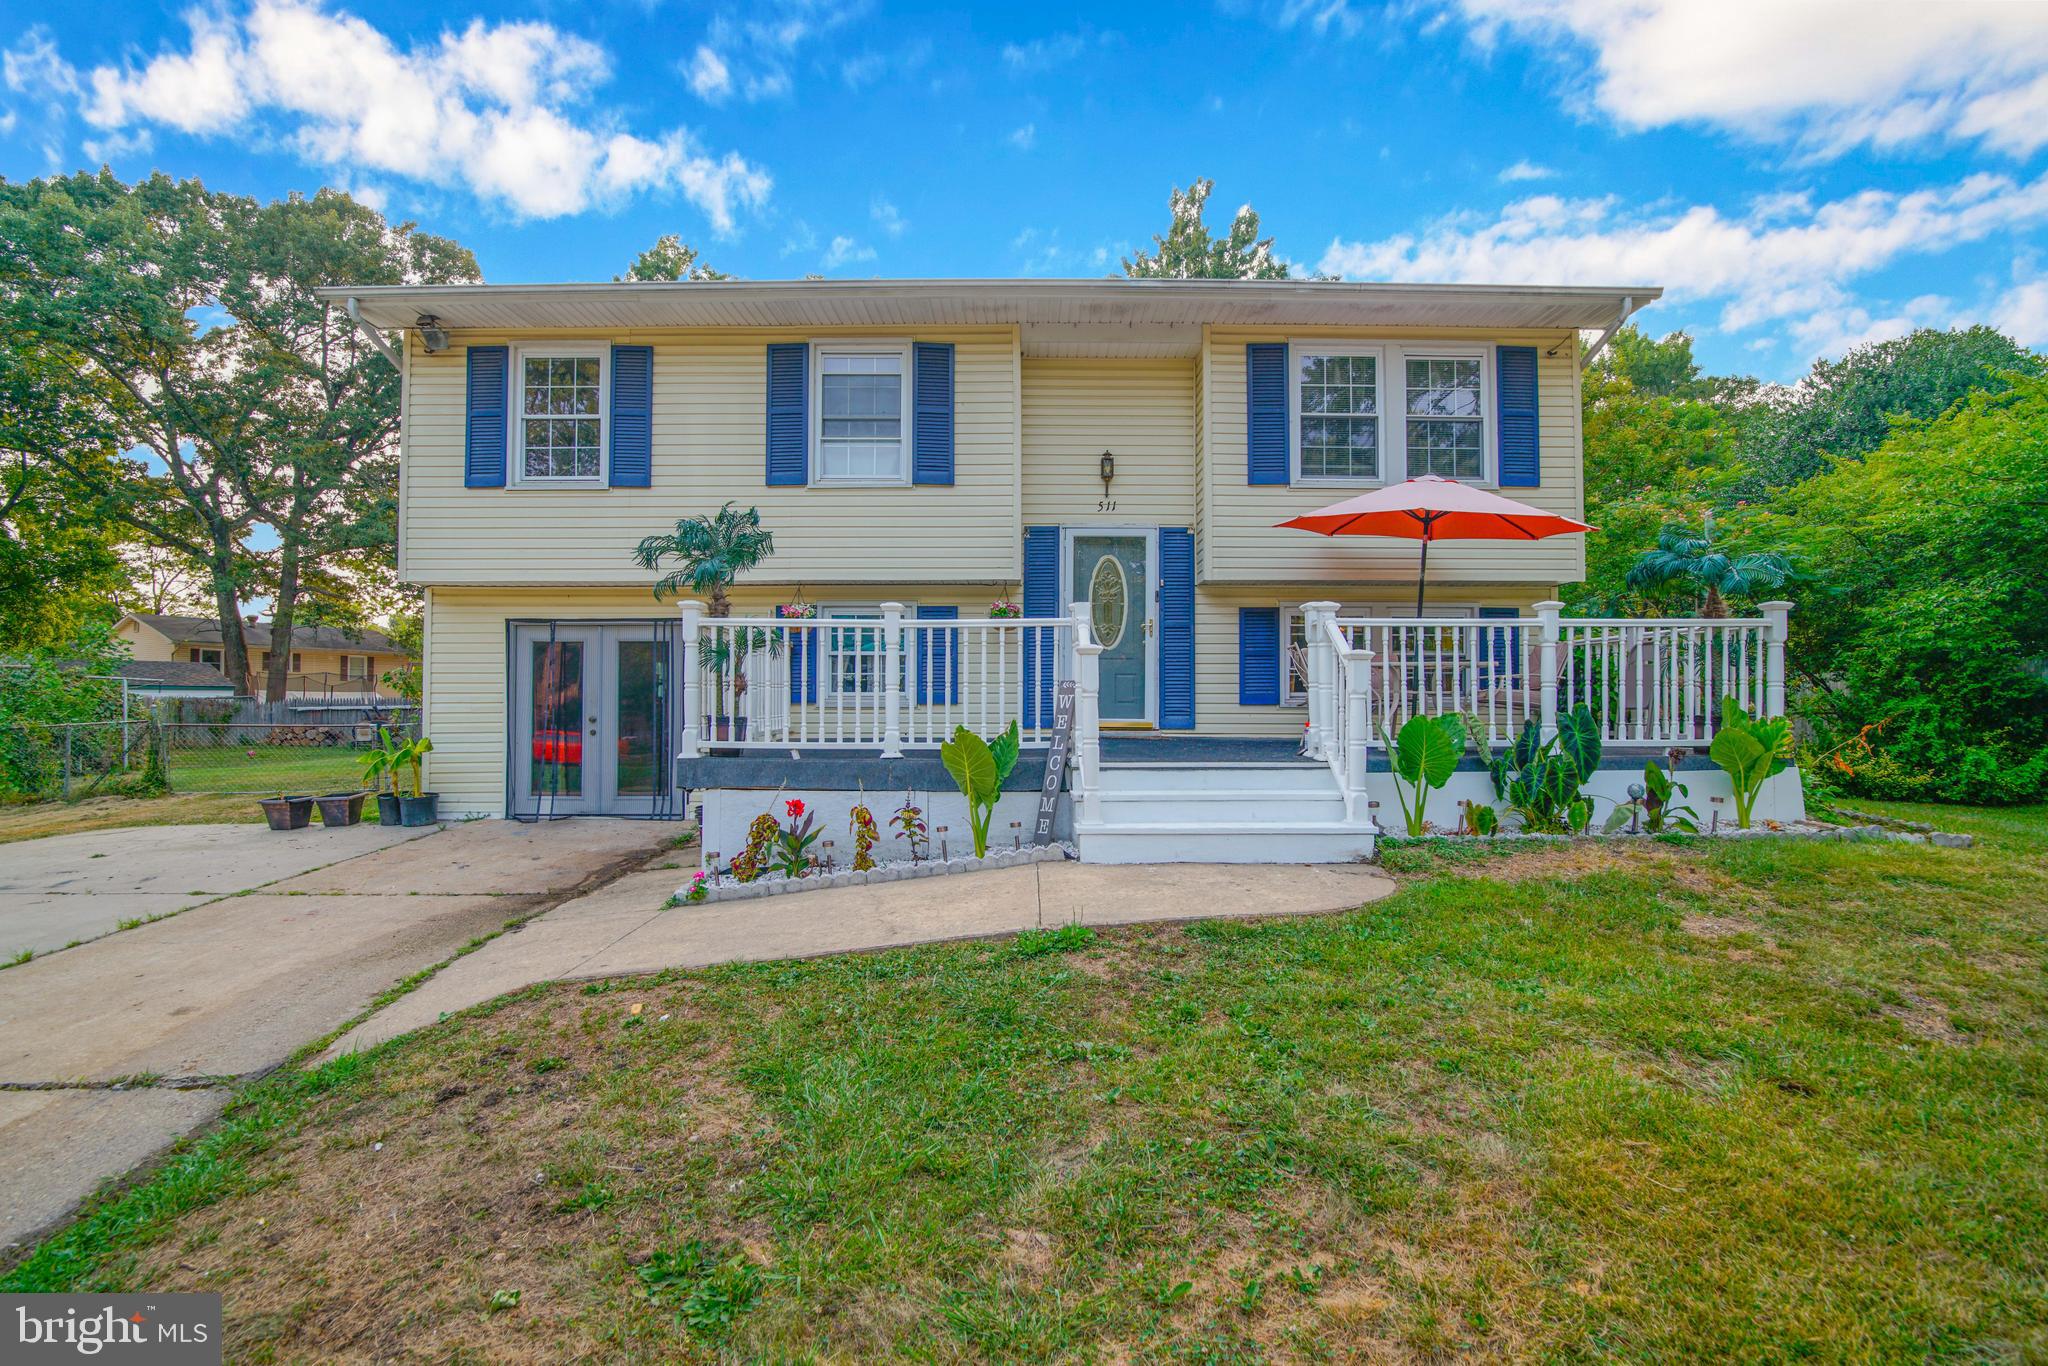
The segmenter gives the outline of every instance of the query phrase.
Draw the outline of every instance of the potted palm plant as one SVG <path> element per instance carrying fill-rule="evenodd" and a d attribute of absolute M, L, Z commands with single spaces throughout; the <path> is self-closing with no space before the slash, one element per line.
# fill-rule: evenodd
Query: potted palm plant
<path fill-rule="evenodd" d="M 679 519 L 670 533 L 642 538 L 632 556 L 640 568 L 661 571 L 666 562 L 675 561 L 654 584 L 653 592 L 658 602 L 688 592 L 706 597 L 708 618 L 721 619 L 731 615 L 728 591 L 739 575 L 760 565 L 773 551 L 773 534 L 763 528 L 757 507 L 739 511 L 729 501 L 716 513 Z M 750 651 L 766 647 L 772 652 L 779 642 L 769 633 L 750 631 L 739 633 L 727 628 L 707 630 L 699 646 L 700 657 L 717 682 L 712 693 L 717 714 L 702 717 L 704 733 L 715 740 L 745 739 L 745 721 L 726 712 L 727 701 L 735 703 L 746 692 L 745 658 Z"/>
<path fill-rule="evenodd" d="M 397 770 L 409 778 L 410 793 L 400 789 L 397 796 L 400 813 L 400 824 L 409 827 L 423 826 L 436 823 L 438 793 L 423 791 L 423 757 L 433 749 L 432 740 L 423 735 L 400 743 L 392 759 Z"/>
<path fill-rule="evenodd" d="M 364 785 L 376 793 L 380 826 L 400 826 L 402 820 L 397 783 L 400 765 L 397 761 L 402 747 L 388 727 L 380 726 L 377 731 L 378 744 L 364 753 L 361 759 Z"/>

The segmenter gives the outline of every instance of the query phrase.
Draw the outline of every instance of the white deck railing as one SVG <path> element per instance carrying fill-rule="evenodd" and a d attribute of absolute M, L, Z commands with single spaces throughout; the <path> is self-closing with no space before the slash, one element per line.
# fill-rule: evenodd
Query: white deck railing
<path fill-rule="evenodd" d="M 682 604 L 684 715 L 681 755 L 694 758 L 706 747 L 746 749 L 835 748 L 876 750 L 891 758 L 911 749 L 937 749 L 961 725 L 987 737 L 1017 720 L 1025 745 L 1045 744 L 1052 733 L 1055 680 L 1062 675 L 1076 623 L 1064 618 L 938 619 L 912 617 L 900 603 L 884 603 L 874 618 L 709 617 L 695 601 Z"/>
<path fill-rule="evenodd" d="M 1494 745 L 1509 743 L 1532 719 L 1546 735 L 1554 732 L 1559 714 L 1587 704 L 1607 745 L 1656 748 L 1708 744 L 1718 727 L 1721 698 L 1730 696 L 1754 716 L 1778 716 L 1784 713 L 1784 652 L 1790 603 L 1766 603 L 1757 618 L 1565 619 L 1559 602 L 1544 602 L 1531 615 L 1508 618 L 1340 618 L 1335 603 L 1305 604 L 1310 753 L 1327 758 L 1344 778 L 1343 751 L 1357 741 L 1350 717 L 1362 705 L 1366 746 L 1377 747 L 1412 715 L 1456 713 L 1476 719 Z"/>

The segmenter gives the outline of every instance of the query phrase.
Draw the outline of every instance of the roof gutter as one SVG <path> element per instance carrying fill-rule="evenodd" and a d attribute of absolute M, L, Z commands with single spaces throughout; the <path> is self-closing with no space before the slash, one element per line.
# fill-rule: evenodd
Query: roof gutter
<path fill-rule="evenodd" d="M 1637 308 L 1634 296 L 1624 296 L 1620 313 L 1606 328 L 1580 359 L 1580 367 L 1582 371 L 1588 368 L 1604 349 Z"/>
<path fill-rule="evenodd" d="M 379 331 L 371 326 L 361 315 L 358 298 L 353 294 L 346 298 L 346 312 L 354 325 L 384 359 L 396 369 L 402 370 L 402 364 L 398 355 Z"/>

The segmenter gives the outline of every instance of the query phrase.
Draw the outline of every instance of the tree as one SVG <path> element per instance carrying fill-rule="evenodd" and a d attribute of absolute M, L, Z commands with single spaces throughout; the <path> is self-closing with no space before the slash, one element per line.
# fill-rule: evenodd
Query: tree
<path fill-rule="evenodd" d="M 773 534 L 763 529 L 757 507 L 739 513 L 729 501 L 716 513 L 677 520 L 672 534 L 644 537 L 634 552 L 634 562 L 644 569 L 659 570 L 666 559 L 675 558 L 680 564 L 657 581 L 653 589 L 657 601 L 687 590 L 707 595 L 709 616 L 724 617 L 731 613 L 726 589 L 743 573 L 757 566 L 773 552 Z"/>
<path fill-rule="evenodd" d="M 636 257 L 623 276 L 614 277 L 616 281 L 643 281 L 654 282 L 727 280 L 735 277 L 698 263 L 698 250 L 683 243 L 677 234 L 662 234 L 652 246 Z"/>
<path fill-rule="evenodd" d="M 2003 392 L 2015 376 L 2043 374 L 2044 361 L 1991 327 L 1978 326 L 1950 331 L 1922 329 L 1907 336 L 1852 350 L 1839 360 L 1818 360 L 1802 383 L 1773 396 L 1744 436 L 1745 458 L 1765 488 L 1784 487 L 1819 474 L 1837 460 L 1862 458 L 1888 440 L 1895 418 L 1933 419 L 1976 392 Z"/>
<path fill-rule="evenodd" d="M 269 692 L 281 696 L 292 621 L 305 569 L 328 555 L 376 552 L 391 539 L 398 378 L 338 311 L 311 295 L 313 286 L 332 282 L 395 283 L 478 279 L 474 259 L 455 244 L 395 225 L 334 191 L 265 206 L 158 175 L 130 187 L 104 171 L 0 187 L 0 296 L 23 348 L 45 357 L 88 427 L 123 454 L 110 462 L 84 456 L 97 447 L 51 433 L 32 454 L 101 515 L 202 566 L 221 627 L 224 672 L 237 679 L 249 671 L 239 601 L 259 584 L 271 590 L 277 614 Z M 247 539 L 261 525 L 278 533 L 278 549 L 260 557 Z"/>
<path fill-rule="evenodd" d="M 1669 524 L 1660 531 L 1655 549 L 1643 552 L 1627 574 L 1627 584 L 1638 591 L 1651 594 L 1675 585 L 1697 589 L 1701 596 L 1701 616 L 1717 619 L 1728 615 L 1724 595 L 1748 597 L 1758 592 L 1781 587 L 1794 576 L 1791 564 L 1781 552 L 1769 551 L 1732 554 L 1716 543 L 1711 515 L 1704 522 L 1703 534 L 1695 535 L 1687 527 Z"/>
<path fill-rule="evenodd" d="M 1815 573 L 1801 593 L 1788 659 L 1808 684 L 1807 716 L 1841 781 L 1872 796 L 1978 802 L 2029 801 L 2048 797 L 2048 580 L 2040 568 L 2048 563 L 2048 377 L 2030 376 L 1972 395 L 1931 421 L 1902 423 L 1861 461 L 1845 461 L 1749 514 L 1752 533 L 1786 538 Z"/>
<path fill-rule="evenodd" d="M 1290 274 L 1287 264 L 1272 255 L 1273 238 L 1258 238 L 1259 217 L 1249 204 L 1239 207 L 1227 238 L 1213 239 L 1204 222 L 1205 205 L 1213 188 L 1213 180 L 1197 179 L 1185 190 L 1175 186 L 1170 196 L 1171 223 L 1166 235 L 1154 235 L 1155 252 L 1139 252 L 1121 262 L 1127 278 L 1285 279 Z"/>

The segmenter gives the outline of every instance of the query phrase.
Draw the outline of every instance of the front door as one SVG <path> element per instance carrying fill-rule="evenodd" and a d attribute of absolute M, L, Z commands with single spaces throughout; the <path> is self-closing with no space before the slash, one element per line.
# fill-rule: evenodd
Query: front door
<path fill-rule="evenodd" d="M 1100 715 L 1103 722 L 1142 726 L 1152 721 L 1153 592 L 1150 574 L 1150 536 L 1142 533 L 1103 533 L 1075 531 L 1072 536 L 1069 568 L 1071 600 L 1087 603 L 1093 638 L 1101 645 L 1099 699 Z"/>
<path fill-rule="evenodd" d="M 673 643 L 667 633 L 652 625 L 533 625 L 516 627 L 514 638 L 512 785 L 514 815 L 608 814 L 653 816 L 670 810 L 673 721 Z"/>

